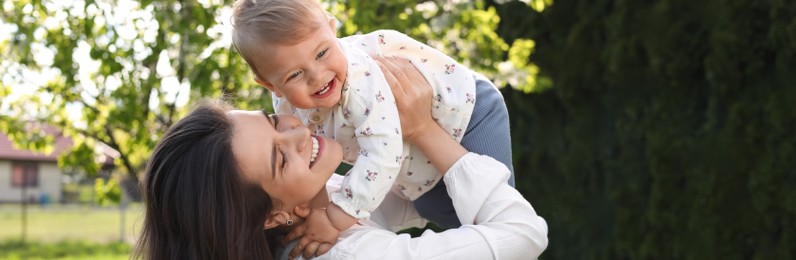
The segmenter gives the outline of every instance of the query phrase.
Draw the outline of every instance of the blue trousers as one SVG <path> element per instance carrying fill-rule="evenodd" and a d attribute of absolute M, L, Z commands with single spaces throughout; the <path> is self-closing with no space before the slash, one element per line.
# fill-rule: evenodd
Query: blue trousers
<path fill-rule="evenodd" d="M 480 74 L 475 74 L 476 84 L 476 101 L 470 121 L 461 141 L 462 146 L 471 152 L 492 157 L 505 164 L 512 173 L 508 183 L 514 187 L 514 176 L 512 162 L 511 143 L 508 112 L 502 96 L 493 83 Z M 445 182 L 439 181 L 436 186 L 414 201 L 414 206 L 421 216 L 433 222 L 443 229 L 454 228 L 461 226 L 450 198 L 447 192 Z"/>

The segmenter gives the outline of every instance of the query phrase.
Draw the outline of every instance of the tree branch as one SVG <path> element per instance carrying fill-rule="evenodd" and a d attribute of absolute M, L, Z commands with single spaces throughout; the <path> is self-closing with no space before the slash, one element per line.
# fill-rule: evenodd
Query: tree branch
<path fill-rule="evenodd" d="M 113 129 L 109 126 L 105 124 L 104 128 L 110 140 L 109 139 L 110 143 L 105 143 L 111 147 L 111 148 L 116 149 L 119 153 L 124 166 L 128 170 L 128 174 L 134 179 L 137 179 L 137 172 L 135 167 L 133 166 L 128 157 L 121 149 L 113 134 Z"/>

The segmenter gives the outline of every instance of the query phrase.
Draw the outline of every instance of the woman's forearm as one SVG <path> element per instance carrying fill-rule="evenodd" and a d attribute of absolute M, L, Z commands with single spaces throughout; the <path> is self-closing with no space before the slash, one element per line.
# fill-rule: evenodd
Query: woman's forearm
<path fill-rule="evenodd" d="M 451 137 L 432 119 L 431 112 L 432 88 L 419 71 L 407 60 L 403 59 L 380 57 L 374 57 L 378 62 L 391 89 L 399 112 L 404 140 L 418 147 L 431 161 L 438 171 L 444 175 L 453 164 L 467 152 L 460 144 Z"/>
<path fill-rule="evenodd" d="M 319 259 L 518 259 L 533 259 L 538 257 L 548 245 L 546 221 L 539 216 L 528 201 L 518 192 L 507 184 L 510 172 L 506 166 L 490 157 L 468 153 L 451 165 L 444 179 L 455 208 L 463 226 L 442 232 L 427 231 L 417 237 L 411 238 L 405 234 L 399 235 L 380 228 L 394 225 L 395 222 L 376 222 L 371 226 L 356 226 L 345 233 L 329 254 L 322 255 Z"/>
<path fill-rule="evenodd" d="M 427 123 L 427 129 L 419 133 L 408 141 L 419 148 L 429 159 L 439 172 L 444 175 L 456 161 L 467 153 L 467 150 L 459 143 L 451 137 L 438 125 L 433 121 Z"/>

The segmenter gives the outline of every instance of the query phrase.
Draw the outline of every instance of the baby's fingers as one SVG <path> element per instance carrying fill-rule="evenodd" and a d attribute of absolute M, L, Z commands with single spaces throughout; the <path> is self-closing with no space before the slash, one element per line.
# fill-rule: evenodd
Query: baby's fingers
<path fill-rule="evenodd" d="M 316 257 L 321 254 L 317 253 L 319 246 L 323 243 L 316 241 L 312 241 L 314 242 L 309 243 L 305 248 L 302 255 L 305 259 L 310 259 Z"/>
<path fill-rule="evenodd" d="M 300 240 L 291 250 L 288 255 L 289 260 L 290 259 L 294 259 L 302 253 L 303 249 L 304 246 L 302 244 Z"/>
<path fill-rule="evenodd" d="M 292 241 L 299 238 L 303 237 L 306 231 L 306 225 L 302 224 L 302 225 L 297 226 L 289 233 L 284 237 L 285 242 Z"/>
<path fill-rule="evenodd" d="M 317 253 L 316 251 L 316 256 L 318 256 L 322 255 L 326 253 L 331 249 L 333 245 L 329 243 L 322 243 L 318 248 Z"/>
<path fill-rule="evenodd" d="M 296 245 L 291 251 L 288 255 L 289 259 L 294 259 L 300 255 L 303 255 L 305 250 L 310 243 L 315 241 L 313 241 L 306 237 L 302 237 Z"/>

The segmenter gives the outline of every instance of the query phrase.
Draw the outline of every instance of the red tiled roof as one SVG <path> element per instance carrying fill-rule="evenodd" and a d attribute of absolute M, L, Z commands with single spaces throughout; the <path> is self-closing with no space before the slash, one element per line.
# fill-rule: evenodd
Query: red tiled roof
<path fill-rule="evenodd" d="M 64 136 L 55 128 L 51 126 L 44 126 L 43 129 L 46 134 L 54 135 L 54 149 L 52 153 L 48 154 L 37 153 L 25 150 L 21 150 L 14 148 L 11 142 L 5 133 L 0 132 L 0 159 L 18 160 L 37 161 L 57 161 L 57 157 L 63 152 L 69 150 L 73 145 L 73 139 Z"/>

